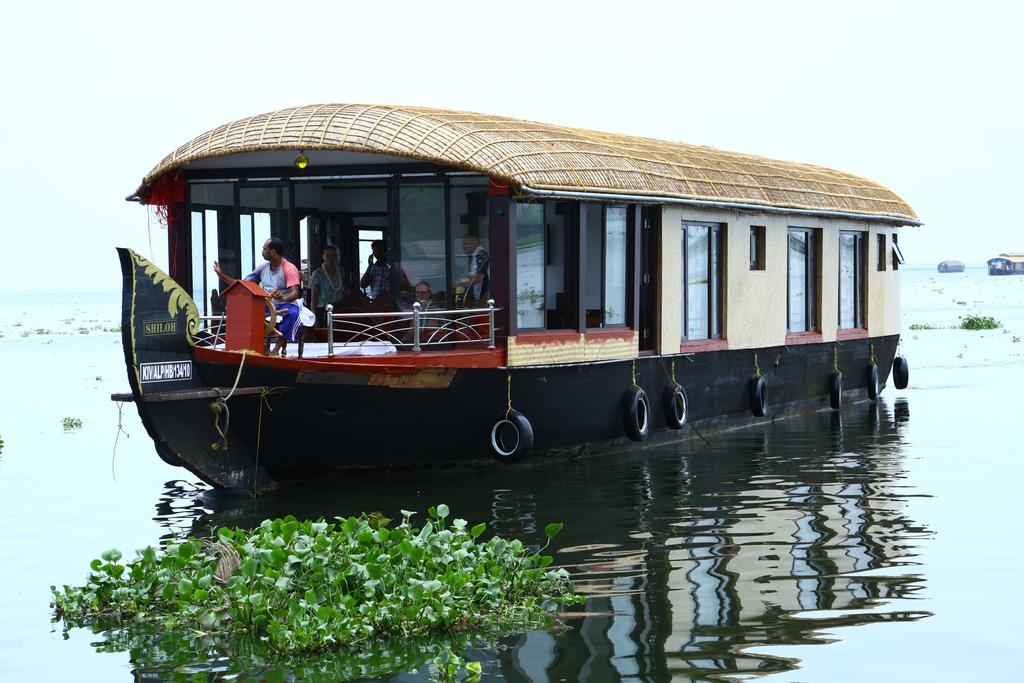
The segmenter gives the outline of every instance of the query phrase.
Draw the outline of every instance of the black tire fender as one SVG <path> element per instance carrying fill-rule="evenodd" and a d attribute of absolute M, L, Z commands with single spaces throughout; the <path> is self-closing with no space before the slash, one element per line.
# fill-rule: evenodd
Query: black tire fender
<path fill-rule="evenodd" d="M 892 370 L 893 382 L 896 389 L 901 390 L 905 389 L 908 385 L 909 381 L 909 365 L 905 358 L 901 356 L 896 356 L 893 361 Z"/>
<path fill-rule="evenodd" d="M 829 395 L 831 408 L 837 410 L 841 408 L 842 403 L 843 381 L 843 376 L 841 371 L 836 370 L 830 375 L 829 382 Z"/>
<path fill-rule="evenodd" d="M 532 449 L 534 437 L 532 426 L 526 416 L 512 409 L 503 417 L 495 422 L 491 429 L 490 440 L 492 452 L 497 460 L 508 463 L 517 462 L 529 454 Z"/>
<path fill-rule="evenodd" d="M 623 411 L 625 432 L 632 441 L 643 441 L 649 433 L 651 412 L 649 399 L 643 389 L 636 387 L 632 387 L 625 394 Z"/>
<path fill-rule="evenodd" d="M 875 401 L 877 400 L 880 392 L 878 371 L 877 364 L 871 363 L 867 369 L 867 394 L 870 400 Z"/>
<path fill-rule="evenodd" d="M 764 417 L 767 415 L 768 401 L 768 391 L 766 382 L 762 376 L 757 375 L 752 378 L 750 385 L 750 408 L 753 415 L 757 417 Z"/>
<path fill-rule="evenodd" d="M 672 429 L 680 429 L 686 424 L 688 415 L 688 406 L 686 394 L 680 385 L 673 385 L 666 388 L 663 394 L 663 406 L 667 425 Z"/>

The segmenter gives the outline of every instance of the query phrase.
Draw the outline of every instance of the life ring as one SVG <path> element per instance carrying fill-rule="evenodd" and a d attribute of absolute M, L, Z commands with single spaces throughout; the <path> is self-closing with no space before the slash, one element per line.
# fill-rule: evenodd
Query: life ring
<path fill-rule="evenodd" d="M 681 386 L 677 385 L 668 386 L 663 395 L 663 404 L 666 422 L 671 429 L 680 429 L 686 424 L 688 413 L 688 407 L 687 398 L 685 393 Z"/>
<path fill-rule="evenodd" d="M 879 384 L 878 369 L 876 364 L 872 363 L 868 366 L 867 373 L 867 394 L 870 400 L 875 401 L 878 399 L 879 391 Z"/>
<path fill-rule="evenodd" d="M 750 408 L 753 415 L 759 417 L 763 417 L 767 415 L 768 399 L 768 394 L 767 385 L 763 377 L 758 375 L 753 377 L 750 384 Z"/>
<path fill-rule="evenodd" d="M 491 448 L 496 458 L 500 461 L 508 463 L 516 462 L 528 455 L 532 448 L 534 438 L 532 426 L 526 416 L 512 409 L 506 416 L 496 421 L 491 430 Z"/>
<path fill-rule="evenodd" d="M 841 409 L 843 386 L 843 376 L 841 371 L 836 370 L 830 375 L 829 382 L 829 395 L 831 408 L 837 410 Z"/>
<path fill-rule="evenodd" d="M 895 388 L 900 390 L 904 389 L 908 386 L 909 378 L 909 364 L 903 356 L 898 356 L 893 359 L 892 372 L 893 380 Z"/>
<path fill-rule="evenodd" d="M 624 422 L 625 430 L 630 439 L 636 441 L 642 441 L 647 437 L 650 427 L 650 402 L 644 390 L 638 387 L 632 387 L 626 393 L 624 400 Z"/>

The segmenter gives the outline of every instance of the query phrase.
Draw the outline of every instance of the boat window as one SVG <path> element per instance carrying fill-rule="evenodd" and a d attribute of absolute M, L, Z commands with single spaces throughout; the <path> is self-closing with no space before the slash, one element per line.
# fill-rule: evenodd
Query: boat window
<path fill-rule="evenodd" d="M 894 271 L 899 269 L 900 264 L 906 263 L 901 250 L 898 244 L 898 234 L 893 233 L 891 237 L 892 245 L 892 268 Z"/>
<path fill-rule="evenodd" d="M 516 208 L 516 237 L 517 327 L 522 330 L 543 329 L 545 325 L 545 205 L 533 203 L 517 203 Z"/>
<path fill-rule="evenodd" d="M 595 204 L 585 204 L 586 251 L 585 264 L 586 271 L 584 300 L 586 312 L 586 327 L 591 328 L 622 325 L 626 324 L 626 287 L 628 248 L 627 233 L 627 211 L 625 206 L 613 206 L 605 207 Z"/>
<path fill-rule="evenodd" d="M 481 177 L 452 177 L 450 181 L 449 197 L 450 245 L 449 262 L 451 266 L 449 275 L 455 294 L 454 307 L 485 307 L 490 296 L 490 242 L 488 208 L 488 180 Z M 435 291 L 442 288 L 441 283 L 433 286 Z"/>
<path fill-rule="evenodd" d="M 244 244 L 250 248 L 235 264 L 238 269 L 225 270 L 229 275 L 241 277 L 246 275 L 263 262 L 262 247 L 265 241 L 271 237 L 278 237 L 284 242 L 285 248 L 284 258 L 297 265 L 300 259 L 299 239 L 296 225 L 294 230 L 290 225 L 288 218 L 288 188 L 283 186 L 271 186 L 267 187 L 239 187 L 239 246 Z"/>
<path fill-rule="evenodd" d="M 788 239 L 788 332 L 809 332 L 817 330 L 817 283 L 818 245 L 819 241 L 816 229 L 790 228 Z"/>
<path fill-rule="evenodd" d="M 205 259 L 205 246 L 203 216 L 202 211 L 192 211 L 190 215 L 191 231 L 191 245 L 192 251 L 191 268 L 192 280 L 191 295 L 201 314 L 207 315 L 205 279 L 206 272 Z"/>
<path fill-rule="evenodd" d="M 603 325 L 626 325 L 628 247 L 627 210 L 625 206 L 615 206 L 606 208 L 604 231 L 604 288 Z"/>
<path fill-rule="evenodd" d="M 877 271 L 885 271 L 887 267 L 888 255 L 886 241 L 886 235 L 880 232 L 877 236 Z"/>
<path fill-rule="evenodd" d="M 750 226 L 749 245 L 750 252 L 749 257 L 749 270 L 765 270 L 765 226 Z"/>
<path fill-rule="evenodd" d="M 684 340 L 716 339 L 721 337 L 721 327 L 722 275 L 724 255 L 722 247 L 723 225 L 683 222 L 681 240 L 682 279 L 681 284 L 681 319 Z"/>
<path fill-rule="evenodd" d="M 392 292 L 397 293 L 397 308 L 411 310 L 413 299 L 411 285 L 424 280 L 431 286 L 437 306 L 447 307 L 448 299 L 446 290 L 445 209 L 444 183 L 402 182 L 398 188 L 398 216 L 399 268 L 392 268 Z"/>
<path fill-rule="evenodd" d="M 864 328 L 864 306 L 865 260 L 864 256 L 865 242 L 863 233 L 842 231 L 839 237 L 839 328 Z"/>

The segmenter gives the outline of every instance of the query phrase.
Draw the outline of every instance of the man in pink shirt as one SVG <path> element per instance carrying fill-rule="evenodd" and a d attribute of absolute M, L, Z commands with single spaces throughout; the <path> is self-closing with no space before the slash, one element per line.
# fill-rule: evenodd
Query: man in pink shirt
<path fill-rule="evenodd" d="M 258 283 L 268 294 L 281 318 L 279 328 L 282 334 L 278 339 L 272 355 L 278 355 L 284 352 L 287 341 L 296 341 L 299 327 L 299 308 L 294 302 L 299 298 L 301 278 L 298 269 L 290 262 L 283 257 L 284 245 L 280 238 L 272 237 L 263 244 L 262 255 L 265 261 L 243 279 Z M 225 289 L 236 280 L 224 273 L 218 261 L 214 261 L 213 266 Z"/>

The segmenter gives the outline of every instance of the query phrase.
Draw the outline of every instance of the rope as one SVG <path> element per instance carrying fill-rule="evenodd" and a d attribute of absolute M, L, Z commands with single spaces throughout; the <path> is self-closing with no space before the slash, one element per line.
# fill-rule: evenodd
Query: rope
<path fill-rule="evenodd" d="M 258 422 L 257 435 L 257 443 L 254 472 L 252 483 L 253 491 L 255 494 L 256 483 L 258 475 L 261 446 L 261 440 L 263 405 L 266 404 L 267 409 L 272 412 L 272 410 L 266 397 L 272 392 L 264 388 L 260 393 Z"/>
<path fill-rule="evenodd" d="M 761 371 L 759 367 L 758 360 L 758 356 L 755 351 L 754 356 L 754 361 L 755 377 L 762 377 Z"/>
<path fill-rule="evenodd" d="M 839 372 L 838 361 L 838 346 L 834 344 L 834 361 L 833 366 L 835 372 Z"/>
<path fill-rule="evenodd" d="M 247 355 L 248 350 L 243 350 L 242 356 L 236 377 L 235 381 L 229 393 L 223 400 L 226 401 L 232 397 L 238 385 L 240 379 Z"/>
<path fill-rule="evenodd" d="M 113 481 L 116 482 L 116 473 L 115 468 L 116 450 L 118 443 L 120 434 L 124 433 L 127 439 L 131 437 L 123 428 L 122 422 L 123 410 L 123 403 L 119 401 L 118 404 L 118 415 L 117 432 L 115 436 L 115 440 L 112 451 L 111 468 Z"/>
<path fill-rule="evenodd" d="M 507 375 L 507 409 L 505 419 L 507 420 L 513 409 L 512 407 L 511 394 L 511 372 L 509 371 Z"/>
<path fill-rule="evenodd" d="M 869 360 L 869 364 L 876 365 L 877 363 L 877 358 L 875 354 L 873 342 L 869 346 L 870 351 Z"/>
<path fill-rule="evenodd" d="M 640 388 L 636 380 L 636 361 L 634 358 L 632 361 L 631 374 L 632 386 L 635 388 Z"/>
<path fill-rule="evenodd" d="M 247 355 L 247 350 L 243 350 L 242 358 L 238 369 L 234 383 L 227 396 L 223 397 L 219 396 L 210 406 L 214 414 L 214 426 L 219 435 L 219 440 L 210 445 L 213 450 L 219 450 L 228 448 L 227 432 L 229 431 L 230 417 L 230 411 L 227 402 L 233 395 L 238 386 Z M 220 415 L 223 411 L 225 417 L 223 429 L 220 425 Z"/>

